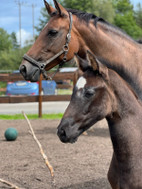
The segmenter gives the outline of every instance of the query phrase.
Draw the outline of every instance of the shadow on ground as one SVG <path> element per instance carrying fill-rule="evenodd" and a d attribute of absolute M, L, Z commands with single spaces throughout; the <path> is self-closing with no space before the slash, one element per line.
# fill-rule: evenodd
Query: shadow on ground
<path fill-rule="evenodd" d="M 84 182 L 80 183 L 77 184 L 64 187 L 59 188 L 61 189 L 86 189 L 84 188 L 91 189 L 110 189 L 109 185 L 108 187 L 108 183 L 106 179 L 107 178 L 100 178 L 100 179 L 88 181 L 83 183 Z"/>

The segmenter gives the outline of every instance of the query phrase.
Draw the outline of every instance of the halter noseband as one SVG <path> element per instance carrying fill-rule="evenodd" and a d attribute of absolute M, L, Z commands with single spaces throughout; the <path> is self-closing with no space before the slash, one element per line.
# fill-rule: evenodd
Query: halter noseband
<path fill-rule="evenodd" d="M 26 54 L 24 54 L 23 58 L 29 62 L 30 63 L 37 66 L 39 68 L 45 79 L 51 79 L 51 77 L 47 76 L 45 69 L 46 66 L 51 62 L 61 55 L 64 54 L 64 56 L 62 60 L 62 62 L 60 62 L 59 67 L 57 71 L 58 71 L 62 64 L 66 62 L 67 58 L 67 54 L 69 50 L 69 43 L 71 39 L 71 35 L 72 23 L 73 22 L 72 18 L 72 14 L 73 13 L 69 12 L 69 16 L 70 20 L 69 30 L 67 35 L 66 38 L 66 42 L 61 51 L 56 54 L 45 62 L 46 63 L 41 63 L 37 61 L 31 57 Z"/>

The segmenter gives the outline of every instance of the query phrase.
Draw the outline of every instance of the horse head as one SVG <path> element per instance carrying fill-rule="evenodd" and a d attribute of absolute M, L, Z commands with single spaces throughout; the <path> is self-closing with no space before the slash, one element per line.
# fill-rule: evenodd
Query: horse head
<path fill-rule="evenodd" d="M 65 8 L 60 5 L 56 0 L 54 0 L 55 8 L 51 6 L 44 0 L 45 6 L 48 13 L 51 17 L 49 21 L 45 26 L 41 32 L 37 39 L 33 45 L 29 50 L 25 56 L 24 54 L 24 58 L 19 68 L 21 73 L 25 79 L 26 80 L 34 81 L 38 81 L 39 79 L 40 73 L 44 70 L 42 69 L 48 70 L 57 65 L 63 60 L 64 62 L 69 60 L 73 58 L 74 57 L 74 53 L 78 51 L 78 39 L 73 35 L 72 20 L 72 14 L 67 12 Z M 73 44 L 72 41 L 76 41 Z M 48 61 L 48 64 L 45 62 Z"/>
<path fill-rule="evenodd" d="M 97 60 L 95 56 L 88 51 L 87 56 L 87 60 L 85 60 L 76 55 L 77 59 L 77 61 L 81 70 L 83 71 L 83 75 L 79 78 L 73 90 L 73 92 L 70 103 L 65 112 L 60 124 L 59 124 L 57 133 L 59 137 L 62 142 L 68 142 L 72 143 L 76 141 L 79 135 L 80 135 L 98 121 L 101 120 L 111 113 L 112 109 L 111 103 L 112 95 L 110 91 L 111 91 L 111 87 L 109 85 L 109 79 L 108 70 L 106 66 L 102 65 L 100 61 Z"/>

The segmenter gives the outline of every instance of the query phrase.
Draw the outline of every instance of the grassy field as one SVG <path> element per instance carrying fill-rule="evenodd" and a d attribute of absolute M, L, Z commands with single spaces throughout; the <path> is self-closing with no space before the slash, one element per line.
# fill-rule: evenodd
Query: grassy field
<path fill-rule="evenodd" d="M 63 115 L 64 114 L 58 113 L 60 114 L 44 114 L 43 113 L 42 118 L 39 118 L 37 114 L 30 114 L 26 116 L 30 119 L 61 119 Z M 13 115 L 0 115 L 0 119 L 7 120 L 12 120 L 25 119 L 23 115 L 21 114 L 17 114 Z"/>

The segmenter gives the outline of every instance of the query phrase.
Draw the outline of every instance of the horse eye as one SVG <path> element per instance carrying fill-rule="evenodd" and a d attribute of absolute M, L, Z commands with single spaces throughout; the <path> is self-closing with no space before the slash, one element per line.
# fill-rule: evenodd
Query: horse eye
<path fill-rule="evenodd" d="M 48 36 L 56 36 L 58 32 L 57 30 L 51 30 L 48 32 Z"/>
<path fill-rule="evenodd" d="M 85 91 L 85 94 L 84 94 L 86 98 L 89 98 L 93 96 L 95 92 L 93 91 L 95 90 L 89 90 Z"/>

